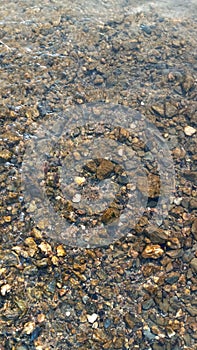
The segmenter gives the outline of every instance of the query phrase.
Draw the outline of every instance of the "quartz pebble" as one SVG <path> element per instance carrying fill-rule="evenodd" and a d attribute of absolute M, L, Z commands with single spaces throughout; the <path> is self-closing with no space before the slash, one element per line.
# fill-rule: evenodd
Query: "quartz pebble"
<path fill-rule="evenodd" d="M 7 284 L 6 284 L 2 286 L 1 287 L 1 295 L 4 296 L 8 293 L 9 293 L 11 289 L 11 285 Z"/>
<path fill-rule="evenodd" d="M 72 198 L 72 202 L 75 203 L 79 203 L 81 200 L 81 195 L 82 194 L 79 193 L 75 194 L 76 195 Z"/>
<path fill-rule="evenodd" d="M 94 313 L 90 315 L 87 315 L 87 319 L 89 323 L 93 323 L 97 320 L 98 316 L 96 313 Z"/>
<path fill-rule="evenodd" d="M 191 136 L 196 133 L 196 129 L 190 126 L 186 126 L 184 129 L 184 131 L 187 136 Z"/>

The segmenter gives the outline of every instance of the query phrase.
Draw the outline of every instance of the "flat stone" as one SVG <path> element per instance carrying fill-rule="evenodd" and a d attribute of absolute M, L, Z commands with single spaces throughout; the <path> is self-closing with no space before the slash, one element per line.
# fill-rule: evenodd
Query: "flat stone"
<path fill-rule="evenodd" d="M 147 178 L 140 176 L 137 177 L 137 187 L 138 189 L 142 194 L 151 198 L 159 197 L 160 193 L 160 177 L 156 175 L 152 174 L 149 174 Z"/>
<path fill-rule="evenodd" d="M 165 279 L 166 282 L 172 285 L 173 284 L 178 281 L 178 280 L 180 276 L 181 275 L 177 272 L 178 273 L 174 272 L 171 272 Z"/>
<path fill-rule="evenodd" d="M 152 105 L 151 108 L 155 114 L 157 114 L 163 117 L 164 117 L 165 114 L 164 105 Z"/>
<path fill-rule="evenodd" d="M 185 170 L 182 174 L 186 179 L 192 182 L 194 182 L 194 184 L 197 184 L 197 172 L 188 170 Z"/>
<path fill-rule="evenodd" d="M 187 306 L 186 308 L 190 315 L 195 317 L 196 315 L 197 317 L 197 307 L 195 306 L 194 306 L 190 305 L 192 306 Z"/>
<path fill-rule="evenodd" d="M 166 117 L 170 118 L 174 116 L 178 113 L 177 107 L 168 102 L 166 102 L 165 107 L 166 111 L 165 116 L 166 114 Z"/>
<path fill-rule="evenodd" d="M 103 159 L 98 167 L 96 172 L 97 176 L 98 179 L 101 180 L 105 179 L 113 172 L 114 168 L 114 164 L 110 161 L 106 159 Z"/>

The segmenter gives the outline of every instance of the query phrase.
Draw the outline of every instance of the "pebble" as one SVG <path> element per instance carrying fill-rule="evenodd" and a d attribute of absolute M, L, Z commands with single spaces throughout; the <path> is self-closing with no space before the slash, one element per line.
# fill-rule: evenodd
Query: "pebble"
<path fill-rule="evenodd" d="M 192 225 L 192 229 L 191 230 L 196 240 L 197 240 L 197 218 L 196 218 L 193 223 Z"/>
<path fill-rule="evenodd" d="M 184 131 L 187 136 L 191 136 L 195 134 L 196 133 L 196 129 L 190 126 L 186 126 L 184 129 Z"/>
<path fill-rule="evenodd" d="M 104 322 L 104 328 L 107 329 L 109 328 L 111 324 L 111 320 L 110 319 L 106 319 Z"/>
<path fill-rule="evenodd" d="M 150 258 L 157 259 L 161 257 L 164 254 L 164 250 L 160 247 L 162 246 L 155 244 L 157 245 L 150 244 L 148 245 L 147 245 L 142 253 L 142 257 L 145 258 Z"/>
<path fill-rule="evenodd" d="M 166 282 L 170 284 L 173 284 L 177 282 L 180 276 L 181 275 L 177 272 L 178 273 L 174 272 L 171 272 L 165 279 Z"/>
<path fill-rule="evenodd" d="M 197 258 L 193 258 L 190 263 L 192 269 L 196 274 L 197 272 Z"/>
<path fill-rule="evenodd" d="M 150 35 L 152 32 L 151 27 L 147 25 L 143 24 L 141 24 L 140 28 L 142 28 L 140 29 L 146 33 L 146 34 Z"/>
<path fill-rule="evenodd" d="M 77 177 L 79 176 L 75 177 L 75 179 L 74 180 L 77 185 L 81 185 L 85 183 L 86 179 L 85 177 Z"/>
<path fill-rule="evenodd" d="M 87 318 L 88 322 L 92 324 L 97 320 L 98 316 L 98 314 L 94 313 L 90 315 L 88 314 L 87 313 Z"/>
<path fill-rule="evenodd" d="M 49 243 L 45 242 L 43 242 L 39 245 L 38 246 L 42 252 L 46 254 L 47 255 L 48 255 L 52 253 L 52 248 Z"/>
<path fill-rule="evenodd" d="M 6 150 L 0 150 L 0 158 L 1 158 L 6 161 L 10 159 L 12 155 L 12 153 L 10 151 L 5 149 Z"/>
<path fill-rule="evenodd" d="M 57 251 L 57 256 L 60 257 L 64 257 L 66 254 L 66 252 L 63 246 L 62 245 L 58 245 L 56 249 Z"/>
<path fill-rule="evenodd" d="M 7 284 L 5 284 L 1 286 L 1 295 L 4 296 L 8 293 L 9 293 L 11 289 L 11 285 Z"/>
<path fill-rule="evenodd" d="M 23 330 L 24 333 L 28 335 L 32 333 L 34 331 L 35 327 L 35 322 L 30 322 L 32 321 L 25 323 Z"/>
<path fill-rule="evenodd" d="M 79 203 L 81 200 L 81 194 L 80 193 L 76 193 L 72 199 L 72 202 L 75 203 Z"/>
<path fill-rule="evenodd" d="M 177 198 L 176 199 L 175 197 L 174 202 L 176 205 L 180 205 L 182 201 L 183 198 L 181 197 Z"/>

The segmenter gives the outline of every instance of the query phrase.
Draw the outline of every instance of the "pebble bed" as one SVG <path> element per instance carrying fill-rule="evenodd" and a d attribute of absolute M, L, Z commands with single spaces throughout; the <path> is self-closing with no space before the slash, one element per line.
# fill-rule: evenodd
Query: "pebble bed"
<path fill-rule="evenodd" d="M 27 8 L 23 13 L 29 21 L 18 20 L 9 19 L 10 4 L 1 9 L 0 56 L 0 121 L 1 125 L 0 168 L 1 198 L 0 204 L 0 350 L 65 350 L 69 349 L 92 350 L 108 349 L 113 350 L 193 350 L 197 349 L 197 172 L 196 166 L 197 97 L 197 22 L 195 14 L 191 18 L 163 16 L 154 9 L 116 15 L 114 19 L 100 21 L 95 18 L 79 20 L 71 5 L 67 9 L 57 3 L 49 16 L 45 15 L 44 6 Z M 161 188 L 158 170 L 146 145 L 136 136 L 131 135 L 124 127 L 109 129 L 107 123 L 100 133 L 110 135 L 113 149 L 116 141 L 132 146 L 133 152 L 146 161 L 146 173 L 149 180 L 148 193 L 145 184 L 143 174 L 137 173 L 135 185 L 140 196 L 148 197 L 147 209 L 133 227 L 128 219 L 124 235 L 102 246 L 102 240 L 96 234 L 93 247 L 73 246 L 47 232 L 49 223 L 45 220 L 45 212 L 35 224 L 33 218 L 39 203 L 25 196 L 24 182 L 22 177 L 26 148 L 38 126 L 65 115 L 70 108 L 76 107 L 78 111 L 88 104 L 98 104 L 107 105 L 112 103 L 139 112 L 157 128 L 170 149 L 175 173 L 174 196 L 167 214 L 162 222 L 150 229 L 148 224 L 152 214 L 156 211 Z M 65 164 L 68 147 L 77 164 L 89 140 L 99 132 L 95 127 L 83 130 L 66 140 L 62 138 L 56 146 L 57 155 L 52 147 L 43 171 L 43 185 L 46 189 L 46 194 L 57 212 L 64 220 L 93 228 L 98 222 L 104 226 L 111 225 L 120 217 L 133 190 L 129 176 L 133 176 L 128 157 L 118 166 L 118 159 L 122 157 L 122 150 L 117 148 L 116 161 L 104 156 L 91 158 L 81 167 L 73 180 L 63 183 L 70 188 L 63 192 L 59 174 L 60 168 L 59 159 Z M 96 213 L 92 219 L 91 207 L 80 205 L 82 197 L 100 201 Z M 105 194 L 102 184 L 109 189 L 109 208 L 105 207 L 99 196 Z M 72 145 L 77 142 L 82 145 L 76 152 Z M 83 188 L 83 194 L 74 191 L 76 187 Z M 113 178 L 113 186 L 107 184 L 109 178 Z M 39 192 L 35 183 L 33 193 Z M 110 197 L 110 191 L 116 194 Z"/>

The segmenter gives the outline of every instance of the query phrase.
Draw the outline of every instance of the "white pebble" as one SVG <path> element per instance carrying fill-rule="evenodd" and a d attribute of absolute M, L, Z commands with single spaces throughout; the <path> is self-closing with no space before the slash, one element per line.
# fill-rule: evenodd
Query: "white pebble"
<path fill-rule="evenodd" d="M 90 323 L 94 323 L 98 317 L 98 315 L 94 313 L 91 315 L 87 315 L 88 322 Z"/>
<path fill-rule="evenodd" d="M 77 193 L 76 193 L 72 200 L 72 202 L 77 203 L 79 203 L 81 200 L 81 194 Z"/>
<path fill-rule="evenodd" d="M 176 198 L 175 197 L 174 202 L 176 205 L 180 205 L 182 201 L 182 197 L 178 198 Z"/>
<path fill-rule="evenodd" d="M 195 135 L 196 129 L 190 126 L 186 126 L 184 129 L 185 134 L 188 136 L 192 136 L 194 133 Z"/>
<path fill-rule="evenodd" d="M 6 285 L 1 286 L 1 295 L 4 296 L 5 296 L 5 294 L 10 292 L 11 288 L 12 287 L 8 284 L 4 284 Z"/>
<path fill-rule="evenodd" d="M 118 149 L 118 155 L 122 157 L 123 155 L 123 148 L 119 148 L 121 149 Z"/>

